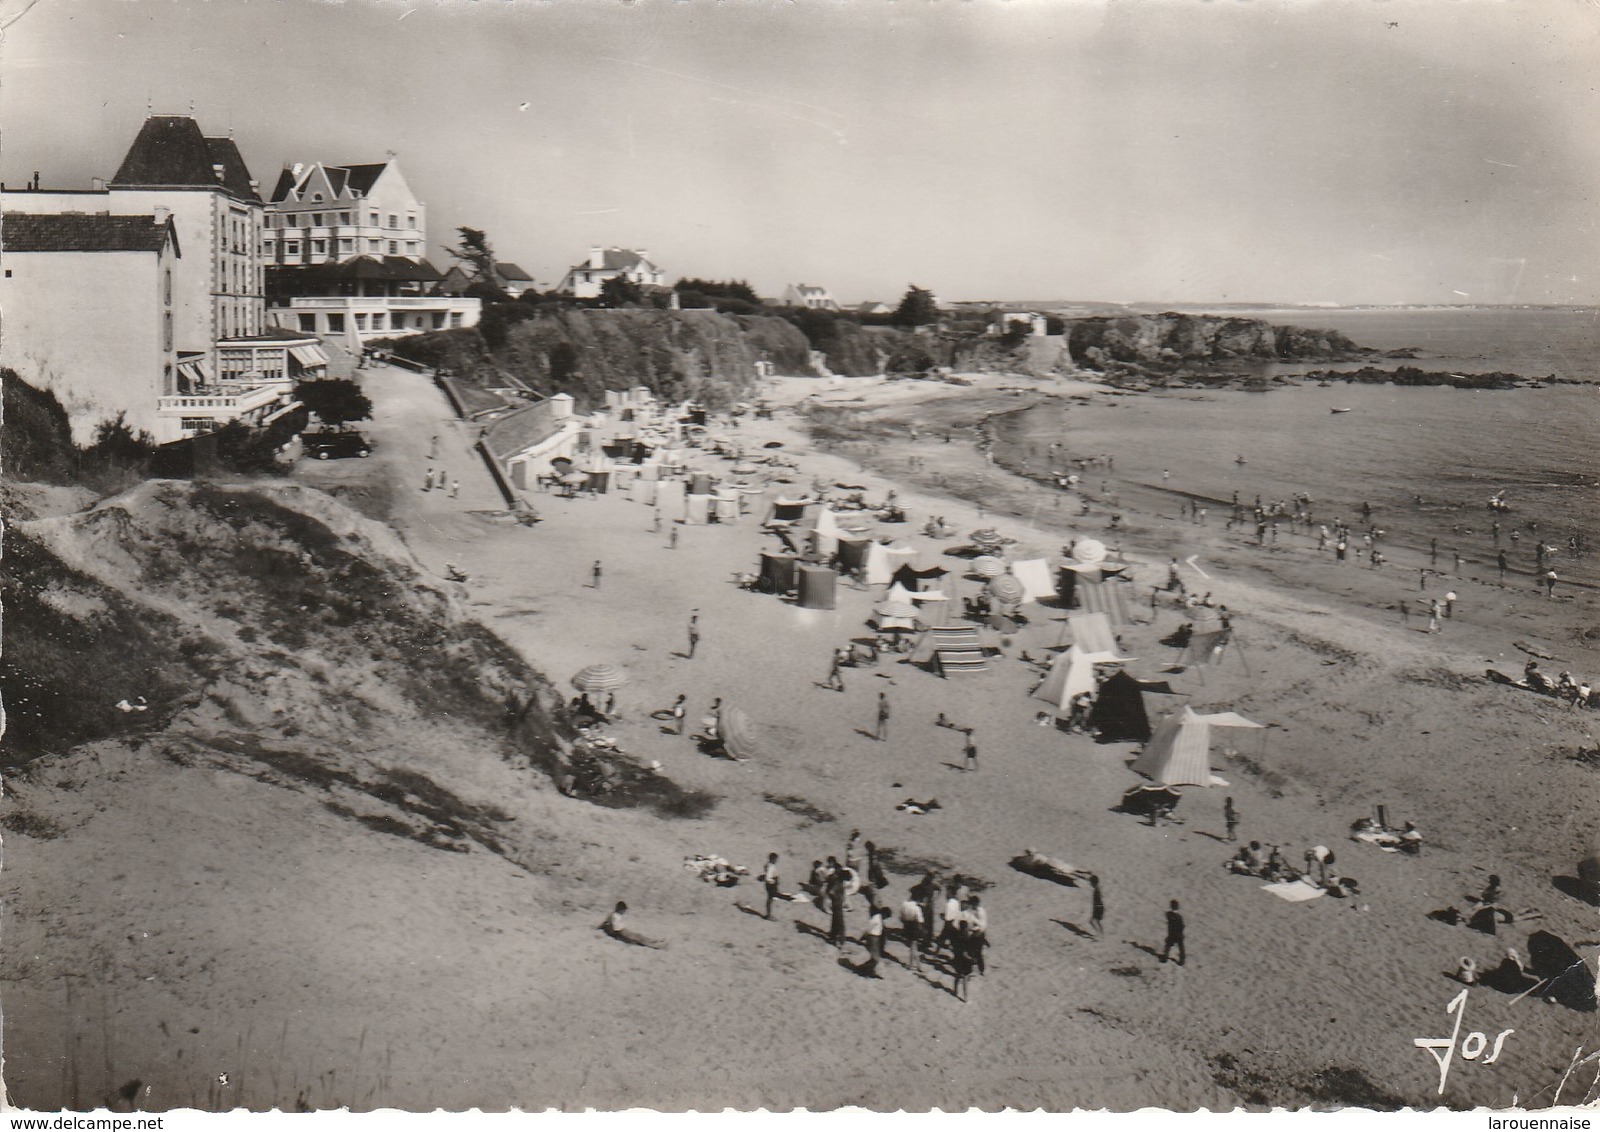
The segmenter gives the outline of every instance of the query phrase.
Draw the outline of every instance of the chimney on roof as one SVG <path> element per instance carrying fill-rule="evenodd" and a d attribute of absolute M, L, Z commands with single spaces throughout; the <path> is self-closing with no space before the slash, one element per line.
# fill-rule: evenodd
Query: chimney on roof
<path fill-rule="evenodd" d="M 591 248 L 588 266 L 592 269 L 600 269 L 604 267 L 604 248 L 597 246 Z"/>
<path fill-rule="evenodd" d="M 170 207 L 162 205 L 156 205 L 153 209 L 153 218 L 158 226 L 164 225 L 170 221 L 172 214 Z"/>
<path fill-rule="evenodd" d="M 106 182 L 104 178 L 96 177 L 92 179 L 92 189 L 97 192 L 102 192 L 106 190 Z"/>
<path fill-rule="evenodd" d="M 225 168 L 223 164 L 215 162 L 212 166 L 213 175 L 218 182 L 225 180 L 224 175 Z"/>

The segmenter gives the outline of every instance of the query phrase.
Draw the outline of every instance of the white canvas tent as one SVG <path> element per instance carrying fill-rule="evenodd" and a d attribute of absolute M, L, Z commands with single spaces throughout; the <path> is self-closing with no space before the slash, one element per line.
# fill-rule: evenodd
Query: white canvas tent
<path fill-rule="evenodd" d="M 1116 642 L 1110 617 L 1104 612 L 1070 614 L 1066 617 L 1061 640 L 1057 645 L 1069 643 L 1065 639 L 1070 632 L 1071 642 L 1087 653 L 1105 653 L 1115 655 Z M 1118 657 L 1119 661 L 1135 659 Z"/>
<path fill-rule="evenodd" d="M 1075 644 L 1056 657 L 1046 678 L 1033 693 L 1033 697 L 1051 703 L 1059 717 L 1070 714 L 1071 700 L 1082 692 L 1094 692 L 1097 686 L 1094 674 L 1094 664 L 1115 662 L 1121 659 L 1108 652 L 1089 653 Z"/>
<path fill-rule="evenodd" d="M 1232 712 L 1199 715 L 1186 704 L 1181 710 L 1162 720 L 1139 756 L 1131 765 L 1132 769 L 1162 784 L 1208 786 L 1212 784 L 1209 756 L 1211 727 L 1220 727 L 1260 729 L 1261 725 Z"/>
<path fill-rule="evenodd" d="M 873 542 L 868 548 L 865 566 L 865 580 L 868 585 L 887 584 L 892 580 L 893 572 L 890 555 L 887 546 L 878 542 Z"/>
<path fill-rule="evenodd" d="M 1057 593 L 1047 558 L 1014 561 L 1011 565 L 1011 572 L 1022 585 L 1025 593 L 1024 601 L 1037 602 L 1046 597 L 1054 597 Z"/>

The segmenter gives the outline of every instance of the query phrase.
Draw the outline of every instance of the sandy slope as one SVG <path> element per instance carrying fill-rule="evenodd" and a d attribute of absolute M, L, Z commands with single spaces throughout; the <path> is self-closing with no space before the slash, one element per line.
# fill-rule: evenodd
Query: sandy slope
<path fill-rule="evenodd" d="M 329 811 L 315 794 L 109 744 L 38 764 L 7 801 L 60 835 L 7 835 L 6 1081 L 20 1103 L 95 1102 L 137 1077 L 141 1107 L 248 1105 L 542 1106 L 1227 1107 L 1242 1099 L 1433 1102 L 1438 1070 L 1411 1039 L 1443 1034 L 1457 956 L 1495 962 L 1506 943 L 1424 918 L 1499 872 L 1517 905 L 1536 904 L 1567 939 L 1594 937 L 1595 913 L 1552 888 L 1594 829 L 1594 773 L 1553 755 L 1575 726 L 1548 702 L 1467 680 L 1511 635 L 1486 616 L 1439 640 L 1401 631 L 1338 593 L 1263 588 L 1245 555 L 1214 540 L 1215 593 L 1238 612 L 1246 663 L 1174 678 L 1199 706 L 1232 706 L 1273 727 L 1252 754 L 1265 773 L 1224 766 L 1248 836 L 1283 844 L 1292 861 L 1311 843 L 1329 843 L 1363 886 L 1362 899 L 1288 905 L 1221 871 L 1221 790 L 1184 800 L 1186 824 L 1153 829 L 1108 809 L 1136 778 L 1123 767 L 1130 750 L 1035 727 L 1030 672 L 1014 655 L 1056 644 L 1060 612 L 1042 607 L 990 673 L 956 682 L 893 663 L 851 672 L 845 694 L 819 689 L 830 647 L 858 633 L 875 595 L 842 589 L 837 612 L 801 611 L 731 584 L 765 543 L 755 523 L 683 529 L 676 551 L 625 496 L 537 501 L 547 519 L 534 529 L 494 525 L 470 512 L 496 506 L 466 435 L 422 377 L 382 370 L 367 379 L 380 408 L 381 462 L 314 467 L 308 477 L 324 484 L 391 471 L 394 522 L 426 568 L 462 564 L 477 614 L 559 683 L 596 660 L 628 668 L 618 741 L 680 782 L 722 796 L 708 818 L 682 822 L 565 799 L 534 778 L 487 771 L 443 720 L 404 756 L 432 764 L 511 814 L 515 853 L 448 853 L 372 831 Z M 853 827 L 907 861 L 928 861 L 988 883 L 993 962 L 967 1004 L 891 963 L 880 982 L 860 979 L 816 933 L 823 916 L 795 904 L 771 924 L 743 910 L 757 888 L 714 889 L 681 869 L 686 853 L 716 852 L 752 867 L 777 850 L 788 888 L 815 858 L 840 853 Z M 1469 1029 L 1517 1029 L 1496 1066 L 1456 1064 L 1444 1102 L 1488 1106 L 1547 1098 L 1574 1046 L 1593 1039 L 1593 1016 L 1480 990 L 1470 996 Z M 1054 511 L 959 442 L 921 441 L 914 449 L 947 485 L 981 490 L 987 524 L 1044 549 L 1062 540 L 994 510 Z M 709 760 L 648 717 L 682 691 L 695 719 L 716 695 L 740 704 L 758 721 L 768 753 L 746 764 Z M 1104 940 L 1085 940 L 1086 895 L 1014 872 L 1006 861 L 1029 845 L 1101 873 L 1109 907 Z M 1422 859 L 1399 859 L 1342 840 L 1348 822 L 1380 802 L 1420 823 L 1432 841 Z M 798 480 L 863 483 L 880 498 L 888 481 L 809 444 L 783 417 L 739 430 L 803 455 Z M 929 512 L 977 527 L 977 508 L 900 484 L 925 563 L 957 564 L 915 531 Z M 1186 969 L 1155 962 L 1167 899 L 1184 900 L 1192 959 Z M 910 412 L 926 386 L 861 381 L 826 395 Z M 1124 634 L 1141 675 L 1159 671 L 1177 612 Z M 616 898 L 666 951 L 629 948 L 593 930 Z M 983 769 L 959 774 L 959 737 L 932 724 L 939 711 L 977 728 Z M 432 434 L 463 497 L 417 491 Z M 866 738 L 880 688 L 895 709 L 888 742 Z M 1154 506 L 1135 520 L 1158 560 L 1167 523 Z M 868 456 L 886 467 L 903 466 L 907 441 L 874 441 Z M 704 637 L 693 661 L 680 656 L 689 612 L 698 608 Z M 892 808 L 906 796 L 939 798 L 942 811 L 912 818 Z M 1269 570 L 1292 583 L 1323 567 L 1282 556 Z M 915 412 L 958 417 L 982 388 Z"/>

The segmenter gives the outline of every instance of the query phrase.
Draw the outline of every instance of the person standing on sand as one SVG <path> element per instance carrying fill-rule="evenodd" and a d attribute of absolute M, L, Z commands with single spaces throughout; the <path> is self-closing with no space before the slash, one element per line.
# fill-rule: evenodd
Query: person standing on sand
<path fill-rule="evenodd" d="M 658 506 L 654 511 L 652 529 L 653 533 L 660 533 L 662 526 L 662 513 Z"/>
<path fill-rule="evenodd" d="M 688 643 L 687 658 L 694 659 L 700 637 L 698 622 L 698 610 L 691 612 L 688 628 Z"/>
<path fill-rule="evenodd" d="M 1431 634 L 1440 631 L 1439 619 L 1440 615 L 1440 606 L 1437 599 L 1429 599 L 1429 622 L 1427 632 Z"/>
<path fill-rule="evenodd" d="M 1430 566 L 1437 566 L 1437 538 L 1430 538 Z"/>
<path fill-rule="evenodd" d="M 845 692 L 842 670 L 846 656 L 845 650 L 841 647 L 833 650 L 829 674 L 823 685 L 824 688 Z"/>
<path fill-rule="evenodd" d="M 686 698 L 685 694 L 679 694 L 671 709 L 671 714 L 673 721 L 674 733 L 680 736 L 684 734 L 686 711 Z"/>
<path fill-rule="evenodd" d="M 452 500 L 458 498 L 459 492 L 459 479 L 452 478 L 450 487 L 449 496 Z"/>
<path fill-rule="evenodd" d="M 1497 519 L 1491 523 L 1493 541 L 1496 546 L 1500 544 L 1501 527 Z"/>
<path fill-rule="evenodd" d="M 1507 558 L 1503 549 L 1497 552 L 1497 564 L 1500 582 L 1504 583 L 1507 566 Z"/>
<path fill-rule="evenodd" d="M 962 903 L 958 894 L 958 887 L 953 879 L 947 885 L 942 928 L 936 946 L 949 946 L 953 955 L 960 949 L 961 937 L 964 930 L 964 919 Z"/>
<path fill-rule="evenodd" d="M 424 484 L 421 490 L 425 492 L 433 490 L 434 478 L 435 473 L 433 468 L 430 464 L 426 471 Z"/>
<path fill-rule="evenodd" d="M 1427 572 L 1426 568 L 1419 568 L 1419 592 L 1426 590 L 1426 584 Z"/>
<path fill-rule="evenodd" d="M 868 960 L 863 972 L 870 978 L 881 978 L 877 971 L 878 964 L 882 957 L 885 925 L 885 911 L 875 904 L 870 907 L 868 921 L 861 941 L 868 951 Z"/>
<path fill-rule="evenodd" d="M 832 867 L 827 880 L 826 890 L 830 913 L 830 927 L 828 939 L 836 948 L 842 947 L 846 937 L 845 904 L 847 894 L 845 870 L 839 866 L 836 859 L 830 858 L 829 862 Z"/>
<path fill-rule="evenodd" d="M 973 895 L 968 900 L 964 914 L 966 922 L 966 943 L 979 976 L 986 974 L 986 962 L 983 954 L 988 945 L 987 936 L 987 912 L 981 905 L 980 897 Z"/>
<path fill-rule="evenodd" d="M 1091 912 L 1089 926 L 1095 937 L 1103 937 L 1103 921 L 1105 910 L 1102 888 L 1097 874 L 1090 874 L 1088 878 L 1091 888 Z"/>
<path fill-rule="evenodd" d="M 1548 599 L 1553 598 L 1553 593 L 1554 587 L 1558 579 L 1557 573 L 1554 569 L 1550 569 L 1545 573 L 1543 578 L 1547 591 L 1546 595 Z"/>
<path fill-rule="evenodd" d="M 1453 571 L 1458 577 L 1460 574 L 1463 560 L 1458 551 L 1452 551 L 1454 564 Z"/>
<path fill-rule="evenodd" d="M 769 921 L 773 919 L 773 904 L 779 897 L 780 879 L 778 865 L 779 855 L 775 852 L 771 852 L 760 875 L 765 891 L 765 918 Z"/>
<path fill-rule="evenodd" d="M 669 541 L 668 548 L 674 550 L 678 548 L 679 531 L 675 525 L 669 534 Z"/>
<path fill-rule="evenodd" d="M 1403 598 L 1398 601 L 1398 608 L 1403 624 L 1409 624 L 1409 607 L 1406 599 Z"/>
<path fill-rule="evenodd" d="M 1176 961 L 1179 966 L 1186 966 L 1185 933 L 1184 919 L 1181 914 L 1179 901 L 1173 898 L 1166 913 L 1167 932 L 1165 942 L 1159 958 L 1160 962 L 1167 963 L 1170 950 L 1175 946 L 1178 953 Z"/>
<path fill-rule="evenodd" d="M 966 739 L 963 754 L 962 772 L 976 772 L 978 768 L 978 752 L 973 737 L 973 731 L 970 727 L 966 732 Z"/>
<path fill-rule="evenodd" d="M 592 588 L 598 590 L 601 588 L 602 576 L 602 563 L 597 559 L 593 564 L 591 572 L 592 578 Z"/>
<path fill-rule="evenodd" d="M 875 739 L 879 741 L 885 741 L 887 737 L 890 712 L 890 706 L 885 692 L 880 691 L 878 698 L 876 720 Z"/>
<path fill-rule="evenodd" d="M 902 903 L 899 913 L 902 940 L 906 943 L 908 949 L 907 968 L 914 972 L 920 970 L 920 957 L 924 934 L 923 909 L 914 892 Z"/>
<path fill-rule="evenodd" d="M 1448 619 L 1453 619 L 1453 607 L 1459 596 L 1453 591 L 1449 591 L 1445 594 L 1444 601 L 1444 616 Z"/>
<path fill-rule="evenodd" d="M 1236 838 L 1236 829 L 1238 822 L 1238 815 L 1233 798 L 1230 796 L 1225 798 L 1223 812 L 1223 816 L 1226 828 L 1226 837 L 1229 842 L 1234 842 Z"/>

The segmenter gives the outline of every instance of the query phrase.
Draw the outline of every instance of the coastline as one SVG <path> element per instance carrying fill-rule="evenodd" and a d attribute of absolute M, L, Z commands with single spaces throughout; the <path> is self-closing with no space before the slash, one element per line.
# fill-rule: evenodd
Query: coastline
<path fill-rule="evenodd" d="M 1143 596 L 1165 577 L 1165 557 L 1193 555 L 1233 614 L 1238 646 L 1218 665 L 1167 675 L 1175 653 L 1159 642 L 1189 616 L 1172 604 L 1139 605 L 1124 635 L 1134 674 L 1171 680 L 1198 710 L 1235 710 L 1267 726 L 1212 762 L 1229 787 L 1184 792 L 1177 825 L 1154 827 L 1110 809 L 1137 778 L 1125 766 L 1134 749 L 1036 726 L 1038 670 L 1020 660 L 1060 644 L 1062 609 L 1041 604 L 985 673 L 950 680 L 888 659 L 848 674 L 844 693 L 820 688 L 832 648 L 860 634 L 880 593 L 841 586 L 836 610 L 804 610 L 733 585 L 770 543 L 755 517 L 667 534 L 625 493 L 536 500 L 545 520 L 533 529 L 483 522 L 495 492 L 472 449 L 473 434 L 422 376 L 363 371 L 380 409 L 375 460 L 297 470 L 314 483 L 401 470 L 391 522 L 427 570 L 463 563 L 473 613 L 566 690 L 569 674 L 599 661 L 629 672 L 612 734 L 630 757 L 720 801 L 709 814 L 676 820 L 564 798 L 544 779 L 476 765 L 466 742 L 427 754 L 505 810 L 505 853 L 442 853 L 340 820 L 316 800 L 229 775 L 204 776 L 108 743 L 46 761 L 38 773 L 82 783 L 73 794 L 32 793 L 66 833 L 53 841 L 8 840 L 7 890 L 73 893 L 14 922 L 17 955 L 54 939 L 56 962 L 90 964 L 121 941 L 125 916 L 95 915 L 93 931 L 60 930 L 137 890 L 143 919 L 167 925 L 168 963 L 206 964 L 204 1035 L 147 1043 L 129 1026 L 105 1032 L 107 1066 L 165 1083 L 175 1056 L 211 1071 L 247 1024 L 296 1051 L 296 1065 L 338 1066 L 340 1090 L 315 1095 L 355 1105 L 371 1083 L 389 1104 L 452 1107 L 865 1107 L 1232 1108 L 1235 1104 L 1538 1105 L 1590 1028 L 1591 1016 L 1475 990 L 1472 1027 L 1518 1030 L 1499 1066 L 1455 1074 L 1436 1103 L 1437 1066 L 1411 1043 L 1441 1025 L 1459 955 L 1492 966 L 1523 929 L 1492 939 L 1426 917 L 1498 873 L 1517 906 L 1536 905 L 1563 939 L 1589 938 L 1594 911 L 1555 888 L 1593 836 L 1596 772 L 1562 756 L 1589 721 L 1541 698 L 1480 680 L 1486 657 L 1508 668 L 1547 614 L 1490 591 L 1464 599 L 1446 633 L 1430 637 L 1390 620 L 1363 595 L 1370 571 L 1353 567 L 1328 585 L 1323 566 L 1283 546 L 1260 561 L 1166 512 L 1167 497 L 1124 484 L 1125 550 Z M 941 514 L 962 533 L 987 525 L 1048 556 L 1071 534 L 1103 536 L 1103 511 L 1082 524 L 1056 493 L 986 461 L 960 430 L 1042 395 L 1117 397 L 1088 384 L 992 375 L 963 386 L 865 379 L 771 381 L 775 420 L 745 418 L 730 434 L 752 453 L 775 441 L 797 469 L 774 469 L 768 497 L 817 481 L 897 494 L 910 522 L 878 527 L 940 565 L 957 600 L 979 587 L 920 525 Z M 968 1003 L 901 966 L 896 942 L 879 981 L 860 977 L 858 944 L 836 952 L 817 936 L 827 918 L 804 904 L 782 904 L 775 924 L 758 915 L 759 885 L 719 889 L 684 871 L 684 857 L 711 852 L 752 868 L 778 851 L 787 891 L 857 829 L 885 850 L 893 902 L 929 867 L 982 881 L 994 948 Z M 1311 844 L 1332 846 L 1361 896 L 1287 904 L 1223 869 L 1222 796 L 1237 800 L 1243 836 L 1281 845 L 1292 862 Z M 752 717 L 762 750 L 747 763 L 708 757 L 650 717 L 684 693 L 692 726 L 720 696 Z M 1008 862 L 1030 846 L 1102 875 L 1109 909 L 1103 938 L 1086 932 L 1086 893 L 1019 873 Z M 182 984 L 145 983 L 134 963 L 112 969 L 119 1012 L 143 1020 L 191 1017 Z M 1379 805 L 1427 834 L 1421 858 L 1392 857 L 1346 839 L 1349 823 Z M 75 1019 L 49 988 L 8 998 L 8 1025 L 39 1036 Z M 213 919 L 169 861 L 202 861 L 228 881 L 227 914 Z M 1180 897 L 1190 922 L 1190 964 L 1157 963 L 1163 908 Z M 665 951 L 623 947 L 594 928 L 618 898 Z M 462 499 L 409 489 L 439 432 L 442 466 L 462 481 Z M 13 1090 L 60 1072 L 41 1039 L 7 1059 Z M 100 859 L 127 859 L 132 878 L 104 893 L 68 882 Z M 123 816 L 130 794 L 176 817 L 161 825 L 82 818 L 100 805 Z M 810 401 L 843 409 L 826 444 L 783 407 Z M 934 723 L 941 713 L 975 729 L 983 769 L 962 773 L 960 737 Z M 288 1059 L 265 1049 L 250 1064 L 254 1105 Z M 878 691 L 895 705 L 889 739 L 869 738 Z M 684 654 L 691 610 L 705 634 L 694 659 Z M 907 797 L 942 803 L 922 816 L 895 809 Z M 383 1018 L 358 1044 L 350 1019 Z M 696 461 L 716 474 L 731 466 L 702 452 Z M 376 932 L 399 908 L 406 930 Z"/>

